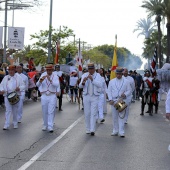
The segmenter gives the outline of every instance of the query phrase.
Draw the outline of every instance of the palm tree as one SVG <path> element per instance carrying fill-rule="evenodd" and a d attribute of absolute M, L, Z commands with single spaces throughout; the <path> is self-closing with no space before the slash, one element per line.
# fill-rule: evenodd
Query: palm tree
<path fill-rule="evenodd" d="M 141 35 L 144 35 L 145 36 L 145 40 L 148 39 L 149 39 L 149 38 L 153 31 L 154 33 L 155 29 L 155 26 L 153 21 L 149 18 L 145 19 L 141 19 L 138 21 L 137 22 L 137 26 L 136 24 L 137 28 L 132 32 L 140 31 L 137 37 Z M 151 56 L 149 52 L 145 53 L 145 51 L 143 54 L 144 58 L 148 58 L 148 67 L 149 65 L 149 59 Z M 145 46 L 144 50 L 146 48 Z"/>
<path fill-rule="evenodd" d="M 152 32 L 155 31 L 155 26 L 153 22 L 152 22 L 150 18 L 144 19 L 145 18 L 141 19 L 138 21 L 137 22 L 137 26 L 136 24 L 137 28 L 132 32 L 140 31 L 137 37 L 141 36 L 139 35 L 144 35 L 146 40 L 148 38 L 149 38 Z"/>
<path fill-rule="evenodd" d="M 167 30 L 167 55 L 166 62 L 169 63 L 170 63 L 170 0 L 164 0 L 163 4 L 162 2 L 162 7 L 163 11 L 161 12 L 163 12 L 163 16 L 166 17 L 167 21 L 167 26 L 166 24 Z"/>
<path fill-rule="evenodd" d="M 157 21 L 158 31 L 158 53 L 159 63 L 159 67 L 162 67 L 162 56 L 161 51 L 162 53 L 161 46 L 161 38 L 162 34 L 161 31 L 160 26 L 162 11 L 162 0 L 150 0 L 146 1 L 147 0 L 143 1 L 143 3 L 142 7 L 147 9 L 148 14 L 149 12 L 148 17 L 152 17 L 152 16 L 156 15 L 156 16 L 155 20 Z"/>
<path fill-rule="evenodd" d="M 143 3 L 142 7 L 146 9 L 148 13 L 148 17 L 151 17 L 156 15 L 156 19 L 158 27 L 158 53 L 159 57 L 160 67 L 162 66 L 162 61 L 161 44 L 161 38 L 162 34 L 161 33 L 160 26 L 161 16 L 167 18 L 167 50 L 167 57 L 166 61 L 169 62 L 170 54 L 170 1 L 168 0 L 147 0 L 149 1 L 144 0 Z"/>
<path fill-rule="evenodd" d="M 148 39 L 145 39 L 144 44 L 144 51 L 142 55 L 144 58 L 147 58 L 147 56 L 153 56 L 153 54 L 155 49 L 155 45 L 157 45 L 158 35 L 158 31 L 154 31 L 150 36 Z M 167 40 L 167 36 L 162 36 L 162 43 L 161 41 L 162 47 L 162 54 L 165 54 L 166 55 L 167 48 L 165 47 L 167 47 L 166 44 Z"/>

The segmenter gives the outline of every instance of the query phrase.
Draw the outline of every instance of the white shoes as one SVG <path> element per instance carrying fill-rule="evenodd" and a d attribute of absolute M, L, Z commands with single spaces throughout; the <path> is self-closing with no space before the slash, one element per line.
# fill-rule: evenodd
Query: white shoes
<path fill-rule="evenodd" d="M 86 129 L 86 134 L 90 134 L 91 132 L 87 130 Z"/>
<path fill-rule="evenodd" d="M 118 136 L 118 132 L 114 132 L 110 135 L 113 136 Z"/>
<path fill-rule="evenodd" d="M 119 135 L 121 138 L 125 138 L 125 136 L 126 135 L 123 134 Z"/>
<path fill-rule="evenodd" d="M 4 126 L 3 129 L 4 130 L 8 130 L 10 128 L 8 126 Z"/>
<path fill-rule="evenodd" d="M 18 125 L 14 125 L 14 129 L 18 129 Z"/>
<path fill-rule="evenodd" d="M 170 144 L 168 147 L 168 151 L 170 151 Z"/>
<path fill-rule="evenodd" d="M 46 131 L 48 129 L 46 128 L 48 127 L 44 126 L 42 127 L 42 131 Z"/>

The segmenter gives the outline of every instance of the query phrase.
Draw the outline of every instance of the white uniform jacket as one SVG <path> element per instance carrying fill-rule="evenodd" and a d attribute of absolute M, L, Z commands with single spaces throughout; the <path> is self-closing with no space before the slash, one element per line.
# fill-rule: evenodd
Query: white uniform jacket
<path fill-rule="evenodd" d="M 102 78 L 99 73 L 96 73 L 96 71 L 93 75 L 93 79 L 92 84 L 94 85 L 93 92 L 94 95 L 99 96 L 101 92 L 102 84 Z M 79 85 L 79 88 L 83 88 L 83 95 L 87 95 L 88 93 L 88 82 L 87 80 L 84 86 L 82 85 L 83 79 L 89 75 L 88 71 L 86 74 L 85 72 L 82 76 L 81 81 Z"/>
<path fill-rule="evenodd" d="M 49 82 L 47 78 L 44 79 L 42 83 L 41 84 L 39 80 L 42 78 L 42 77 L 47 75 L 47 74 L 45 71 L 41 76 L 37 83 L 36 82 L 36 86 L 40 89 L 38 90 L 42 93 L 50 94 L 48 93 L 55 93 L 57 92 L 57 88 L 59 85 L 59 80 L 58 76 L 54 73 L 53 72 L 51 76 L 50 77 L 50 78 L 52 82 Z"/>
<path fill-rule="evenodd" d="M 130 76 L 124 77 L 126 76 L 122 76 L 130 82 L 130 84 L 132 92 L 135 90 L 135 83 L 134 79 Z"/>
<path fill-rule="evenodd" d="M 20 95 L 21 95 L 21 91 L 24 91 L 25 89 L 25 85 L 23 80 L 21 76 L 16 73 L 15 72 L 14 76 L 6 75 L 3 79 L 0 85 L 0 91 L 5 91 L 4 96 L 7 96 L 8 93 L 14 92 L 17 87 L 19 87 L 20 91 L 17 91 L 17 94 Z"/>
<path fill-rule="evenodd" d="M 102 84 L 101 93 L 103 94 L 107 93 L 107 89 L 108 91 L 107 87 L 104 77 L 101 77 Z"/>
<path fill-rule="evenodd" d="M 166 113 L 170 113 L 170 90 L 169 90 L 167 95 L 166 104 Z"/>
<path fill-rule="evenodd" d="M 131 89 L 129 81 L 127 80 L 123 77 L 121 79 L 117 79 L 117 78 L 112 79 L 109 83 L 108 90 L 108 96 L 109 100 L 111 100 L 115 102 L 118 100 L 119 100 L 119 99 L 122 93 L 123 95 L 123 92 L 126 96 L 125 100 L 124 98 L 123 100 L 127 103 L 129 103 L 129 97 L 131 94 Z"/>
<path fill-rule="evenodd" d="M 28 83 L 29 85 L 28 81 L 29 83 L 28 78 L 25 74 L 21 73 L 22 74 L 16 73 L 21 76 L 24 82 L 25 86 L 25 90 L 23 91 L 27 91 L 28 89 Z"/>

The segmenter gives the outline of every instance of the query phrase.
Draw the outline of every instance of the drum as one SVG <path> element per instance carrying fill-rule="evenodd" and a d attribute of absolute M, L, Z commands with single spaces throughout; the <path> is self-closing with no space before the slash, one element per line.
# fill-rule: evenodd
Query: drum
<path fill-rule="evenodd" d="M 121 99 L 120 98 L 114 106 L 116 109 L 117 110 L 120 112 L 122 112 L 127 106 L 125 102 Z"/>
<path fill-rule="evenodd" d="M 17 93 L 16 92 L 12 92 L 8 94 L 7 97 L 10 104 L 13 105 L 17 104 L 20 100 L 20 99 Z"/>

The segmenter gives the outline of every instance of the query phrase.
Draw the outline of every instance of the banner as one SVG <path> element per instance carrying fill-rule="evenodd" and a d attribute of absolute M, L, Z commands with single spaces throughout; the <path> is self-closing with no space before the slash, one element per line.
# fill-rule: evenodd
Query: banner
<path fill-rule="evenodd" d="M 21 27 L 9 27 L 8 30 L 8 48 L 13 49 L 23 49 L 24 45 L 24 38 L 25 28 Z"/>
<path fill-rule="evenodd" d="M 3 27 L 0 27 L 0 48 L 2 48 L 2 41 L 3 31 Z"/>

